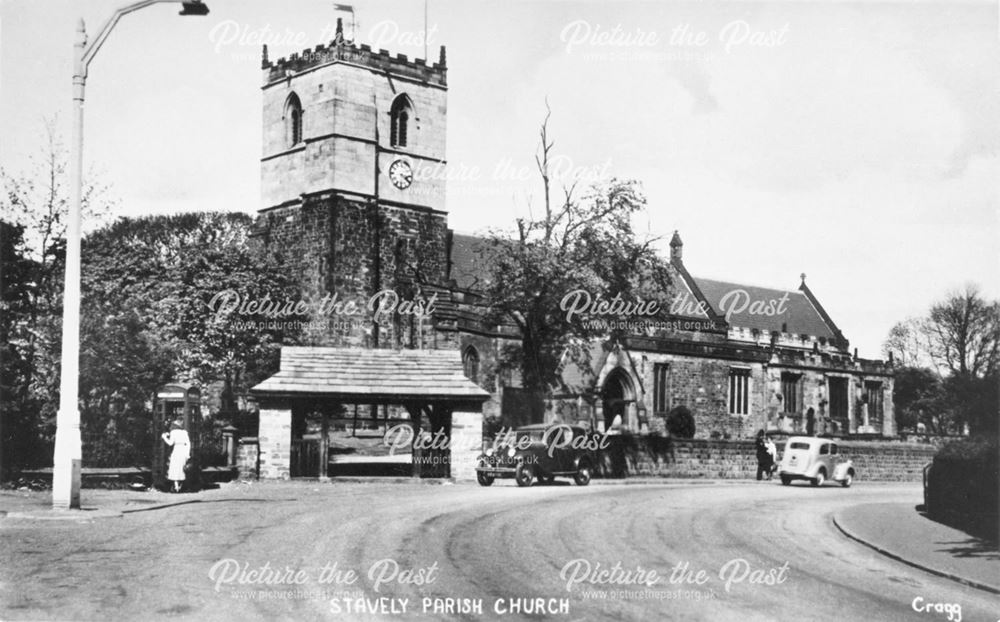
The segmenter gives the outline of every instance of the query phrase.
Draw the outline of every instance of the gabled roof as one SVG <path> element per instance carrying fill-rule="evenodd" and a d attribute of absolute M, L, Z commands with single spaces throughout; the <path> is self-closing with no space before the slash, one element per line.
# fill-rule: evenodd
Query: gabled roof
<path fill-rule="evenodd" d="M 298 394 L 339 398 L 347 401 L 369 399 L 404 402 L 409 401 L 485 401 L 491 396 L 464 376 L 461 355 L 457 350 L 399 350 L 314 347 L 282 347 L 280 371 L 251 389 L 255 393 L 277 395 Z"/>
<path fill-rule="evenodd" d="M 804 292 L 797 290 L 783 290 L 694 277 L 695 281 L 716 313 L 722 316 L 727 315 L 722 305 L 723 298 L 730 294 L 726 307 L 734 311 L 729 317 L 729 323 L 734 326 L 759 330 L 766 333 L 774 331 L 792 334 L 802 334 L 834 340 L 838 335 L 836 327 L 830 325 Z M 767 315 L 763 313 L 751 313 L 749 305 L 740 312 L 744 300 L 749 300 L 751 305 L 756 301 L 762 301 L 766 305 L 772 300 L 776 311 L 779 302 L 784 296 L 788 297 L 781 314 Z"/>

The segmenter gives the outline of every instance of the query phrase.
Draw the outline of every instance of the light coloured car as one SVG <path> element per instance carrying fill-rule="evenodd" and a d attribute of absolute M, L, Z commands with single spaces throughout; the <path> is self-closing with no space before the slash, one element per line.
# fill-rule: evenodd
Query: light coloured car
<path fill-rule="evenodd" d="M 778 472 L 782 485 L 789 485 L 794 479 L 808 480 L 814 486 L 820 486 L 828 480 L 839 482 L 843 487 L 850 487 L 855 477 L 855 471 L 852 461 L 842 456 L 836 442 L 826 438 L 810 437 L 791 437 L 786 441 Z"/>

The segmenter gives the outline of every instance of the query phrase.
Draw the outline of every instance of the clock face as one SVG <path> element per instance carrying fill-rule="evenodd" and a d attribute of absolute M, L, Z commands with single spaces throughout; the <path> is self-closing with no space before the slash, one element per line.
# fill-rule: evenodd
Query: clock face
<path fill-rule="evenodd" d="M 403 160 L 397 159 L 390 165 L 388 173 L 390 179 L 394 186 L 402 190 L 407 188 L 411 185 L 413 173 L 409 163 Z"/>

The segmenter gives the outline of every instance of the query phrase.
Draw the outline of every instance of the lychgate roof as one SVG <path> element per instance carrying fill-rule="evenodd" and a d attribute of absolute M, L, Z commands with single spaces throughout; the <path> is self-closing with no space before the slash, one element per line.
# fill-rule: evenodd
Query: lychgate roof
<path fill-rule="evenodd" d="M 460 352 L 456 350 L 409 350 L 355 349 L 320 347 L 282 347 L 279 372 L 251 389 L 256 394 L 287 395 L 297 394 L 339 398 L 345 401 L 367 399 L 400 401 L 486 401 L 491 395 L 464 376 Z"/>

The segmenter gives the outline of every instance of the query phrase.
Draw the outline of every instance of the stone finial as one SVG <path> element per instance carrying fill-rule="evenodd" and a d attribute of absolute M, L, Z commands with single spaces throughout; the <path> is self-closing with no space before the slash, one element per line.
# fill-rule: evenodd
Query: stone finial
<path fill-rule="evenodd" d="M 682 261 L 683 247 L 683 243 L 677 230 L 675 230 L 670 243 L 670 256 L 671 262 L 677 262 Z"/>
<path fill-rule="evenodd" d="M 804 272 L 800 274 L 800 278 L 803 285 L 804 284 L 806 279 L 806 272 L 805 274 Z"/>
<path fill-rule="evenodd" d="M 444 66 L 446 65 L 446 46 L 441 44 L 439 55 L 439 65 Z"/>
<path fill-rule="evenodd" d="M 268 47 L 265 43 L 262 47 L 262 53 L 261 68 L 266 69 L 270 64 L 268 54 Z"/>
<path fill-rule="evenodd" d="M 335 41 L 338 44 L 342 44 L 344 40 L 343 25 L 342 18 L 338 17 L 336 22 Z"/>

